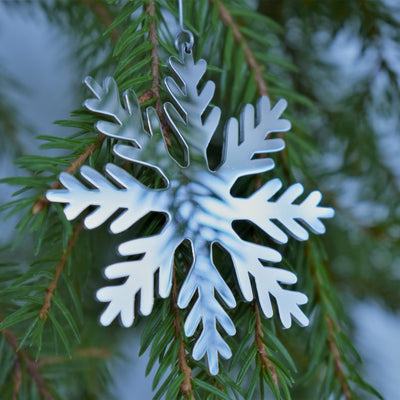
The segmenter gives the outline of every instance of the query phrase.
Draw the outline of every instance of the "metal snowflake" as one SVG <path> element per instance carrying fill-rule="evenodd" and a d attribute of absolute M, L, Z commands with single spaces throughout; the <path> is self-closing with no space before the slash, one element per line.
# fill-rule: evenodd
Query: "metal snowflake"
<path fill-rule="evenodd" d="M 322 195 L 316 190 L 300 203 L 294 201 L 304 192 L 299 182 L 291 186 L 278 197 L 273 198 L 283 186 L 279 178 L 269 181 L 247 198 L 234 197 L 230 189 L 240 176 L 264 172 L 275 167 L 271 158 L 255 158 L 256 155 L 280 151 L 285 147 L 281 138 L 268 138 L 271 133 L 288 131 L 291 126 L 289 120 L 279 119 L 287 104 L 285 100 L 279 100 L 272 109 L 268 97 L 264 96 L 259 99 L 256 112 L 252 105 L 247 104 L 243 109 L 239 122 L 234 118 L 229 119 L 224 130 L 223 154 L 220 166 L 215 171 L 209 168 L 206 150 L 220 120 L 221 110 L 217 107 L 209 107 L 216 85 L 209 80 L 201 90 L 197 88 L 208 66 L 204 59 L 194 63 L 192 54 L 184 51 L 181 60 L 170 58 L 169 65 L 176 77 L 165 78 L 165 85 L 175 104 L 164 103 L 164 111 L 169 124 L 182 146 L 185 157 L 182 166 L 171 156 L 162 138 L 161 125 L 154 109 L 149 107 L 145 113 L 149 132 L 145 130 L 138 100 L 132 89 L 123 94 L 124 108 L 121 104 L 117 86 L 113 78 L 107 78 L 102 87 L 89 76 L 84 82 L 95 96 L 83 103 L 88 110 L 113 118 L 114 122 L 98 121 L 95 127 L 103 134 L 129 143 L 115 145 L 113 149 L 116 155 L 130 162 L 138 163 L 154 169 L 166 183 L 164 189 L 153 189 L 145 186 L 119 166 L 110 163 L 105 166 L 107 178 L 88 166 L 81 167 L 81 175 L 93 188 L 89 188 L 67 173 L 61 173 L 60 180 L 65 189 L 47 191 L 48 200 L 67 204 L 63 212 L 70 221 L 89 207 L 96 206 L 83 221 L 87 229 L 93 229 L 104 223 L 118 210 L 124 210 L 110 223 L 111 232 L 115 234 L 125 231 L 142 217 L 151 212 L 162 213 L 167 216 L 165 225 L 159 234 L 128 241 L 119 245 L 118 251 L 121 256 L 145 255 L 139 259 L 120 262 L 106 267 L 105 274 L 108 279 L 127 278 L 123 284 L 101 288 L 97 293 L 97 299 L 108 304 L 100 319 L 101 324 L 108 325 L 119 316 L 123 326 L 131 327 L 135 316 L 135 296 L 140 296 L 140 314 L 147 315 L 151 313 L 154 301 L 154 276 L 158 272 L 158 294 L 163 298 L 168 297 L 171 290 L 174 256 L 177 248 L 185 239 L 190 242 L 193 255 L 193 264 L 179 292 L 178 306 L 183 309 L 197 298 L 185 321 L 185 334 L 190 338 L 200 326 L 201 333 L 193 349 L 193 358 L 198 360 L 206 356 L 211 374 L 218 374 L 218 354 L 225 358 L 231 358 L 231 351 L 217 327 L 231 335 L 235 334 L 235 326 L 225 310 L 235 308 L 236 302 L 232 292 L 221 276 L 213 262 L 213 248 L 217 243 L 230 254 L 241 293 L 246 301 L 252 301 L 256 295 L 264 315 L 269 319 L 273 314 L 271 295 L 275 298 L 281 321 L 285 328 L 290 328 L 292 317 L 303 327 L 310 322 L 299 306 L 307 303 L 307 296 L 302 293 L 286 289 L 281 286 L 296 283 L 297 275 L 280 267 L 265 266 L 263 262 L 278 263 L 283 259 L 277 250 L 244 240 L 234 230 L 232 223 L 237 220 L 246 220 L 255 224 L 278 243 L 287 243 L 288 237 L 282 227 L 298 240 L 308 240 L 308 233 L 304 225 L 318 235 L 326 232 L 320 218 L 331 218 L 334 214 L 333 209 L 318 206 Z M 251 279 L 255 281 L 254 294 Z"/>

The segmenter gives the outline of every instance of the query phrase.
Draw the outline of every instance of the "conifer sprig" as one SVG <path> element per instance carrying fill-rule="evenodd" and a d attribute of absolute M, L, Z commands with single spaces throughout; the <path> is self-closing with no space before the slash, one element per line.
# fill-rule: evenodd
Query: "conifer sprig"
<path fill-rule="evenodd" d="M 13 349 L 16 354 L 15 358 L 13 374 L 13 389 L 12 396 L 13 400 L 18 398 L 22 385 L 23 378 L 22 363 L 23 363 L 33 382 L 35 383 L 38 394 L 45 400 L 54 400 L 54 398 L 48 390 L 48 384 L 42 376 L 40 369 L 40 363 L 34 360 L 27 354 L 25 350 L 21 349 L 16 336 L 8 329 L 3 329 L 2 334 L 9 346 Z"/>

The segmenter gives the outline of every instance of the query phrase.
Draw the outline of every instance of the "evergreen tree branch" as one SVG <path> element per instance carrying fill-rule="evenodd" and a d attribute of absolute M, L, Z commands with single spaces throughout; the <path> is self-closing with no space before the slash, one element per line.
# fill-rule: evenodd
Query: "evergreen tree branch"
<path fill-rule="evenodd" d="M 181 370 L 184 375 L 184 379 L 179 389 L 186 399 L 195 400 L 194 396 L 192 394 L 193 389 L 191 381 L 192 375 L 192 370 L 189 366 L 187 362 L 187 356 L 185 348 L 185 345 L 182 334 L 180 309 L 177 306 L 177 285 L 175 272 L 176 268 L 175 262 L 173 266 L 172 287 L 171 291 L 170 304 L 172 309 L 174 313 L 174 321 L 175 339 L 179 341 L 178 360 L 178 364 Z"/>
<path fill-rule="evenodd" d="M 211 3 L 217 4 L 219 12 L 221 19 L 226 26 L 231 28 L 235 39 L 237 43 L 242 45 L 242 48 L 245 55 L 245 59 L 250 69 L 254 71 L 254 78 L 256 82 L 259 96 L 268 95 L 267 87 L 264 80 L 263 75 L 263 67 L 257 63 L 254 55 L 241 32 L 238 26 L 234 21 L 229 11 L 223 4 L 221 0 L 211 0 Z"/>
<path fill-rule="evenodd" d="M 35 384 L 38 392 L 41 397 L 46 400 L 54 400 L 54 398 L 51 394 L 47 388 L 47 383 L 41 375 L 40 372 L 40 366 L 39 362 L 35 361 L 22 349 L 18 350 L 19 346 L 19 342 L 13 332 L 8 329 L 3 329 L 2 333 L 9 345 L 15 352 L 18 357 L 23 360 L 27 370 Z M 15 392 L 15 386 L 14 388 L 14 394 Z M 14 380 L 14 384 L 16 383 Z"/>
<path fill-rule="evenodd" d="M 111 356 L 111 351 L 106 348 L 83 348 L 75 351 L 72 356 L 73 358 L 77 358 L 77 357 L 86 359 L 90 358 L 97 359 L 106 359 Z M 40 367 L 48 365 L 61 364 L 72 359 L 70 357 L 58 356 L 43 358 L 38 361 Z"/>
<path fill-rule="evenodd" d="M 341 391 L 346 400 L 353 400 L 354 398 L 349 384 L 348 375 L 343 364 L 343 360 L 347 356 L 343 353 L 342 353 L 337 341 L 337 336 L 338 326 L 333 321 L 337 318 L 331 313 L 336 313 L 335 306 L 330 298 L 328 286 L 330 283 L 324 272 L 319 269 L 322 268 L 326 270 L 325 265 L 320 263 L 318 253 L 313 252 L 309 243 L 306 248 L 306 253 L 308 254 L 310 269 L 311 267 L 311 275 L 315 281 L 316 301 L 322 304 L 324 322 L 327 329 L 327 336 L 326 341 L 328 345 L 328 350 L 333 356 L 335 375 L 339 382 Z"/>
<path fill-rule="evenodd" d="M 22 369 L 21 360 L 19 355 L 16 355 L 15 363 L 13 373 L 13 387 L 12 400 L 18 400 L 18 396 L 21 389 L 23 380 Z"/>
<path fill-rule="evenodd" d="M 191 378 L 191 373 L 192 371 L 187 362 L 187 355 L 185 350 L 185 346 L 184 342 L 180 333 L 180 343 L 178 357 L 178 362 L 181 369 L 185 376 L 184 380 L 181 385 L 180 390 L 184 396 L 188 399 L 194 400 L 194 396 L 191 396 L 192 391 Z"/>
<path fill-rule="evenodd" d="M 261 363 L 263 369 L 268 368 L 270 372 L 275 385 L 278 389 L 279 385 L 277 372 L 274 365 L 269 359 L 265 349 L 265 346 L 262 339 L 264 335 L 262 331 L 262 326 L 259 308 L 256 302 L 254 304 L 254 308 L 256 316 L 255 327 L 255 339 L 257 350 Z"/>
<path fill-rule="evenodd" d="M 83 4 L 88 6 L 90 9 L 97 17 L 102 23 L 106 29 L 111 25 L 114 19 L 110 14 L 109 11 L 104 4 L 97 0 L 80 0 Z M 116 45 L 119 39 L 120 35 L 116 28 L 115 28 L 108 32 L 114 45 Z"/>
<path fill-rule="evenodd" d="M 347 380 L 347 376 L 343 368 L 342 358 L 335 339 L 335 330 L 333 322 L 331 318 L 325 313 L 325 319 L 329 334 L 328 342 L 329 348 L 334 357 L 335 372 L 338 379 L 340 383 L 342 392 L 347 400 L 352 400 L 353 396 L 351 393 Z"/>
<path fill-rule="evenodd" d="M 80 223 L 75 226 L 72 237 L 70 239 L 63 253 L 60 261 L 57 265 L 55 269 L 55 273 L 53 279 L 46 290 L 46 294 L 44 302 L 39 314 L 39 318 L 42 320 L 46 320 L 51 306 L 51 301 L 57 287 L 60 276 L 63 271 L 67 261 L 69 255 L 76 244 L 80 234 L 83 229 L 83 225 L 84 224 Z"/>
<path fill-rule="evenodd" d="M 160 95 L 159 81 L 160 77 L 159 65 L 158 44 L 158 38 L 156 24 L 155 12 L 156 12 L 153 0 L 150 0 L 148 5 L 146 8 L 146 13 L 151 17 L 151 21 L 149 25 L 150 30 L 148 39 L 153 45 L 151 53 L 151 65 L 152 85 L 152 89 L 153 95 L 156 99 L 155 108 L 158 116 L 161 123 L 163 133 L 168 147 L 172 146 L 171 145 L 170 132 L 169 126 L 165 118 L 163 111 L 162 103 Z"/>

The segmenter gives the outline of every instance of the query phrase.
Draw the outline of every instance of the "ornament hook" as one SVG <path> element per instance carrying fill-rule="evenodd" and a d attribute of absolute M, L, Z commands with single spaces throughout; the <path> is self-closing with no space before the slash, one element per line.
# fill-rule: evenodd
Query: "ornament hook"
<path fill-rule="evenodd" d="M 194 37 L 192 33 L 188 30 L 184 28 L 183 21 L 183 7 L 182 0 L 179 0 L 179 29 L 180 29 L 175 39 L 175 47 L 179 52 L 181 49 L 183 45 L 185 52 L 190 53 L 194 43 Z"/>

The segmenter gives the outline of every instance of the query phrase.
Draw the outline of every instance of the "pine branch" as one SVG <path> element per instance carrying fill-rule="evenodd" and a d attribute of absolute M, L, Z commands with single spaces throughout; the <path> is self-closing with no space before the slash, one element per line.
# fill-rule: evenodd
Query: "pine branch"
<path fill-rule="evenodd" d="M 13 375 L 13 387 L 12 400 L 18 400 L 18 396 L 20 392 L 22 386 L 23 380 L 22 369 L 20 356 L 16 355 L 14 368 Z"/>
<path fill-rule="evenodd" d="M 48 384 L 41 375 L 40 370 L 40 363 L 32 359 L 23 349 L 19 349 L 19 343 L 14 333 L 8 329 L 3 329 L 2 333 L 9 345 L 15 352 L 17 357 L 24 362 L 27 370 L 35 384 L 38 392 L 41 397 L 46 400 L 54 400 L 54 398 L 51 394 L 47 388 Z M 18 382 L 14 381 L 15 384 L 19 385 L 20 384 L 19 380 Z M 14 386 L 14 393 L 18 394 L 15 388 Z"/>
<path fill-rule="evenodd" d="M 264 335 L 262 331 L 262 325 L 261 321 L 260 312 L 256 302 L 254 302 L 254 309 L 256 316 L 255 327 L 254 325 L 255 333 L 255 339 L 257 350 L 263 370 L 264 369 L 268 368 L 270 372 L 276 388 L 279 388 L 278 375 L 275 367 L 271 361 L 270 361 L 266 352 L 265 346 L 262 339 Z"/>
<path fill-rule="evenodd" d="M 109 349 L 105 348 L 84 348 L 76 350 L 72 355 L 72 358 L 82 358 L 87 359 L 91 358 L 96 359 L 106 359 L 110 357 L 112 353 Z M 48 365 L 60 364 L 71 360 L 71 357 L 58 356 L 49 357 L 43 358 L 38 361 L 40 367 Z"/>
<path fill-rule="evenodd" d="M 329 350 L 333 357 L 335 374 L 340 384 L 341 391 L 347 400 L 353 400 L 354 398 L 349 384 L 347 372 L 345 370 L 343 364 L 343 358 L 345 355 L 340 352 L 336 337 L 336 331 L 339 329 L 333 321 L 333 317 L 329 314 L 335 313 L 335 307 L 332 303 L 326 286 L 330 284 L 328 280 L 327 276 L 321 274 L 319 270 L 319 260 L 317 257 L 317 253 L 313 252 L 310 244 L 308 244 L 305 249 L 307 255 L 308 255 L 312 278 L 314 279 L 317 301 L 320 302 L 323 309 L 324 322 L 327 328 L 328 332 L 326 340 Z M 323 264 L 321 268 L 326 268 Z"/>
<path fill-rule="evenodd" d="M 212 4 L 217 4 L 219 12 L 221 19 L 226 26 L 231 28 L 235 39 L 237 43 L 242 45 L 242 48 L 245 55 L 245 59 L 250 69 L 254 71 L 255 79 L 257 86 L 258 90 L 258 94 L 261 96 L 268 95 L 268 91 L 263 76 L 263 67 L 259 64 L 257 62 L 252 51 L 247 43 L 238 26 L 234 21 L 229 11 L 223 4 L 221 0 L 210 0 Z"/>
<path fill-rule="evenodd" d="M 187 362 L 187 356 L 185 348 L 185 344 L 183 338 L 181 324 L 181 317 L 179 308 L 177 306 L 177 293 L 176 270 L 176 266 L 174 262 L 173 268 L 172 285 L 170 301 L 170 305 L 173 311 L 174 315 L 174 321 L 175 339 L 179 341 L 178 360 L 178 364 L 181 370 L 184 375 L 184 380 L 180 386 L 180 390 L 186 399 L 195 400 L 192 394 L 193 389 L 191 381 L 192 375 L 192 370 L 189 366 Z"/>
<path fill-rule="evenodd" d="M 87 5 L 90 9 L 98 18 L 102 23 L 106 29 L 111 25 L 114 19 L 110 14 L 109 11 L 104 4 L 97 0 L 80 0 L 82 4 Z M 114 45 L 116 45 L 120 37 L 120 34 L 116 28 L 115 28 L 108 32 Z"/>
<path fill-rule="evenodd" d="M 39 314 L 39 319 L 46 320 L 51 307 L 51 301 L 58 284 L 59 279 L 63 271 L 68 259 L 68 257 L 76 244 L 78 240 L 79 236 L 83 229 L 83 223 L 77 224 L 69 241 L 63 253 L 60 261 L 57 265 L 55 269 L 55 273 L 53 279 L 46 290 L 46 294 L 44 302 Z"/>
<path fill-rule="evenodd" d="M 328 340 L 329 348 L 334 357 L 335 371 L 341 386 L 341 389 L 343 394 L 347 400 L 353 400 L 354 398 L 350 390 L 347 379 L 347 376 L 343 368 L 342 358 L 335 339 L 335 335 L 334 331 L 338 329 L 334 327 L 332 319 L 325 313 L 325 318 L 326 324 L 328 328 L 329 336 Z"/>
<path fill-rule="evenodd" d="M 160 121 L 167 146 L 170 147 L 171 145 L 170 133 L 170 129 L 168 124 L 165 118 L 162 107 L 162 103 L 160 95 L 159 84 L 160 75 L 159 66 L 158 43 L 158 38 L 156 24 L 154 0 L 149 0 L 149 4 L 146 8 L 146 13 L 151 17 L 151 21 L 149 27 L 150 28 L 148 40 L 154 45 L 151 52 L 151 65 L 152 85 L 152 89 L 153 95 L 156 99 L 155 108 Z"/>

